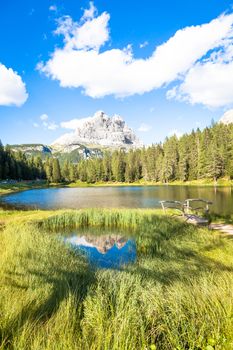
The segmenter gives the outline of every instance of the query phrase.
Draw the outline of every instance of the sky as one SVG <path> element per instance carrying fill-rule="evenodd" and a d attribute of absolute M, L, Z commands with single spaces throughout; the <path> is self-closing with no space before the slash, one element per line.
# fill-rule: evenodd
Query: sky
<path fill-rule="evenodd" d="M 9 0 L 0 2 L 0 138 L 4 144 L 38 143 L 49 144 L 61 135 L 68 131 L 65 127 L 70 120 L 90 117 L 100 109 L 110 116 L 120 115 L 146 145 L 162 141 L 166 137 L 175 133 L 179 136 L 194 129 L 210 125 L 212 120 L 218 121 L 225 112 L 233 108 L 233 1 L 220 0 L 107 0 L 86 1 L 82 0 Z"/>

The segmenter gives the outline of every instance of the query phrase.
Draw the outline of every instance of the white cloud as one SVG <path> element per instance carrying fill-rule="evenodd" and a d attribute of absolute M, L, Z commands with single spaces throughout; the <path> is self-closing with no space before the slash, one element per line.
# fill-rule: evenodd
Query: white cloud
<path fill-rule="evenodd" d="M 231 110 L 228 110 L 223 114 L 219 120 L 220 123 L 229 124 L 233 123 L 233 109 L 229 109 Z"/>
<path fill-rule="evenodd" d="M 206 62 L 196 64 L 187 74 L 184 79 L 184 82 L 179 86 L 174 88 L 167 93 L 168 98 L 174 98 L 181 101 L 186 101 L 192 104 L 202 104 L 209 107 L 221 107 L 233 104 L 233 62 L 224 63 L 226 62 Z"/>
<path fill-rule="evenodd" d="M 181 101 L 186 101 L 192 104 L 202 104 L 211 108 L 229 106 L 233 104 L 233 29 L 232 26 L 227 39 L 222 40 L 222 45 L 209 54 L 205 59 L 194 64 L 186 74 L 182 83 L 167 92 L 167 98 L 174 98 Z"/>
<path fill-rule="evenodd" d="M 42 126 L 46 129 L 51 130 L 55 130 L 60 126 L 57 124 L 53 121 L 50 122 L 49 120 L 49 116 L 47 114 L 43 114 L 39 117 L 42 123 L 41 125 Z M 34 127 L 39 127 L 40 125 L 37 123 L 33 123 Z"/>
<path fill-rule="evenodd" d="M 47 114 L 42 114 L 40 117 L 41 120 L 44 121 L 49 119 L 47 118 L 49 118 Z"/>
<path fill-rule="evenodd" d="M 149 132 L 147 131 L 151 130 L 151 126 L 147 125 L 149 124 L 142 123 L 138 129 L 139 132 Z"/>
<path fill-rule="evenodd" d="M 112 94 L 119 98 L 135 94 L 142 94 L 157 89 L 177 80 L 181 80 L 181 86 L 169 92 L 168 96 L 177 98 L 177 94 L 186 96 L 185 99 L 192 103 L 197 103 L 200 97 L 196 97 L 189 92 L 190 81 L 193 81 L 194 69 L 196 77 L 197 69 L 202 69 L 201 75 L 204 69 L 206 74 L 207 67 L 206 56 L 211 52 L 218 51 L 224 45 L 229 48 L 233 43 L 232 34 L 233 14 L 223 15 L 206 24 L 187 27 L 178 31 L 166 42 L 156 48 L 151 56 L 146 59 L 134 59 L 132 48 L 120 49 L 99 49 L 109 40 L 109 31 L 108 24 L 110 17 L 106 12 L 97 17 L 82 19 L 80 23 L 74 22 L 69 16 L 61 19 L 56 33 L 64 35 L 64 48 L 56 48 L 48 62 L 39 64 L 37 68 L 51 78 L 60 82 L 60 86 L 67 87 L 83 88 L 86 95 L 97 98 Z M 227 80 L 222 82 L 222 86 L 231 87 L 231 68 L 227 66 L 228 73 L 223 73 Z M 231 100 L 231 92 L 227 92 L 229 96 L 220 99 L 225 103 Z M 213 100 L 207 96 L 202 102 L 211 105 Z M 222 73 L 217 71 L 216 76 L 211 78 L 217 81 Z M 216 96 L 214 84 L 213 96 Z M 200 85 L 206 83 L 198 81 Z M 221 65 L 226 64 L 222 61 Z"/>
<path fill-rule="evenodd" d="M 28 97 L 25 84 L 22 80 L 22 79 L 12 68 L 8 68 L 2 64 L 0 62 L 0 105 L 5 106 L 10 106 L 12 105 L 19 106 L 23 105 L 26 101 Z"/>
<path fill-rule="evenodd" d="M 38 128 L 39 128 L 39 124 L 37 123 L 33 123 L 33 127 Z"/>
<path fill-rule="evenodd" d="M 93 19 L 94 17 L 97 12 L 97 11 L 96 7 L 95 7 L 93 2 L 92 1 L 88 4 L 90 5 L 89 9 L 85 9 L 84 12 L 83 17 L 81 18 L 86 19 Z"/>
<path fill-rule="evenodd" d="M 144 41 L 144 42 L 139 44 L 139 47 L 142 48 L 146 47 L 149 43 L 147 42 L 149 41 Z"/>
<path fill-rule="evenodd" d="M 52 130 L 56 130 L 59 126 L 54 122 L 45 122 L 45 121 L 41 124 L 43 125 L 45 129 Z"/>
<path fill-rule="evenodd" d="M 63 17 L 58 21 L 59 25 L 54 34 L 63 35 L 64 37 L 64 42 L 65 44 L 64 51 L 68 51 L 77 49 L 81 49 L 85 50 L 92 49 L 97 50 L 109 39 L 109 35 L 108 22 L 110 18 L 109 14 L 105 12 L 98 17 L 90 19 L 87 19 L 80 25 L 72 20 L 70 16 Z"/>
<path fill-rule="evenodd" d="M 49 8 L 50 11 L 52 11 L 56 12 L 57 10 L 57 6 L 55 5 L 51 5 Z"/>
<path fill-rule="evenodd" d="M 48 123 L 47 127 L 49 131 L 50 130 L 55 130 L 59 127 L 55 122 L 52 122 Z"/>
<path fill-rule="evenodd" d="M 178 129 L 174 129 L 172 130 L 167 134 L 170 136 L 177 136 L 175 137 L 179 138 L 184 134 L 182 132 L 177 130 Z"/>
<path fill-rule="evenodd" d="M 84 127 L 83 126 L 86 122 L 90 120 L 91 121 L 93 117 L 86 117 L 88 118 L 74 119 L 73 119 L 69 121 L 65 122 L 61 122 L 60 126 L 63 128 L 68 129 L 75 130 L 80 127 Z"/>

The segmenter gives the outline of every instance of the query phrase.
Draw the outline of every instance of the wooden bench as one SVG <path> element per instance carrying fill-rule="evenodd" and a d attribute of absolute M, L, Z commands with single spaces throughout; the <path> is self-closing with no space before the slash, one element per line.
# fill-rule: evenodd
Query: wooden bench
<path fill-rule="evenodd" d="M 209 213 L 209 207 L 212 203 L 212 202 L 202 199 L 186 199 L 184 202 L 168 200 L 164 201 L 160 201 L 160 203 L 163 209 L 164 213 L 167 213 L 167 209 L 175 209 L 176 211 L 173 215 L 173 216 L 177 216 L 183 218 L 186 222 L 191 223 L 197 225 L 208 225 L 209 223 L 209 219 L 203 216 Z M 197 206 L 193 206 L 191 205 L 195 203 L 199 205 Z"/>
<path fill-rule="evenodd" d="M 165 200 L 158 202 L 160 203 L 165 214 L 167 214 L 167 210 L 170 209 L 176 210 L 174 211 L 176 212 L 172 213 L 172 216 L 184 216 L 184 212 L 183 203 L 179 201 Z"/>

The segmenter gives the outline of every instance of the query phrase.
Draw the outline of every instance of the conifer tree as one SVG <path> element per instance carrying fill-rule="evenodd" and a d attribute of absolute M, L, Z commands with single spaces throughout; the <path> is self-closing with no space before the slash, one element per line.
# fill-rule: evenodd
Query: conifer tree
<path fill-rule="evenodd" d="M 52 180 L 54 183 L 58 183 L 61 182 L 61 175 L 60 166 L 59 162 L 57 158 L 54 158 L 52 162 Z"/>

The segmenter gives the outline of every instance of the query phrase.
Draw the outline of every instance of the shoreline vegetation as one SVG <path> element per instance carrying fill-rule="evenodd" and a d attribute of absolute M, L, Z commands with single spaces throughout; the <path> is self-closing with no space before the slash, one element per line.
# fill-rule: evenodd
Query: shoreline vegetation
<path fill-rule="evenodd" d="M 12 193 L 22 191 L 33 189 L 37 189 L 49 187 L 47 181 L 43 180 L 38 180 L 40 181 L 31 180 L 33 181 L 27 180 L 29 181 L 6 181 L 0 182 L 0 196 L 3 195 Z"/>
<path fill-rule="evenodd" d="M 233 345 L 233 288 L 233 241 L 225 235 L 187 224 L 173 218 L 161 216 L 161 211 L 147 210 L 113 210 L 89 209 L 83 210 L 12 212 L 5 212 L 6 221 L 1 231 L 0 262 L 0 313 L 1 317 L 0 330 L 0 349 L 90 350 L 117 349 L 153 350 L 196 349 L 208 350 L 221 349 L 231 349 Z M 88 264 L 84 256 L 76 253 L 58 237 L 56 233 L 70 227 L 72 233 L 79 227 L 97 227 L 105 229 L 117 228 L 126 234 L 133 235 L 137 248 L 137 262 L 117 270 L 96 269 Z M 0 212 L 0 222 L 4 212 Z"/>
<path fill-rule="evenodd" d="M 223 178 L 221 179 L 216 180 L 218 181 L 214 181 L 210 179 L 206 179 L 187 181 L 175 181 L 164 183 L 165 182 L 148 181 L 142 180 L 131 182 L 125 182 L 107 181 L 109 182 L 100 181 L 93 183 L 83 182 L 79 181 L 68 183 L 67 182 L 66 186 L 71 187 L 96 187 L 100 186 L 104 187 L 119 186 L 200 186 L 223 187 L 232 187 L 233 185 L 233 180 L 225 179 L 227 178 Z"/>
<path fill-rule="evenodd" d="M 166 183 L 161 182 L 149 181 L 142 180 L 133 182 L 124 182 L 110 181 L 106 182 L 100 181 L 94 183 L 82 182 L 83 181 L 70 182 L 50 183 L 45 180 L 12 181 L 14 182 L 8 181 L 0 182 L 0 196 L 6 194 L 33 189 L 47 188 L 56 187 L 68 187 L 72 188 L 79 187 L 105 187 L 144 186 L 186 186 L 227 187 L 233 187 L 233 181 L 226 178 L 222 178 L 215 181 L 208 179 L 197 180 L 187 181 L 174 181 Z"/>

